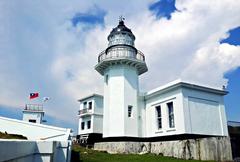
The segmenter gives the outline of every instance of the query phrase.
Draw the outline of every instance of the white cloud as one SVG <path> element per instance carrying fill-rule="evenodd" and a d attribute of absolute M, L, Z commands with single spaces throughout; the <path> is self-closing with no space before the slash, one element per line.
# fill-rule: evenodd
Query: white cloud
<path fill-rule="evenodd" d="M 210 85 L 214 87 L 220 87 L 223 85 L 227 85 L 227 79 L 224 79 L 224 73 L 237 67 L 240 66 L 240 46 L 235 46 L 227 44 L 223 43 L 225 44 L 218 44 L 211 46 L 206 46 L 199 49 L 193 59 L 191 64 L 185 68 L 182 74 L 182 76 L 189 80 L 193 80 L 195 82 L 202 83 L 200 84 Z"/>
<path fill-rule="evenodd" d="M 101 76 L 93 69 L 97 62 L 97 55 L 107 47 L 107 36 L 113 27 L 117 26 L 117 17 L 122 14 L 126 17 L 126 25 L 131 28 L 136 37 L 136 47 L 145 54 L 149 71 L 141 76 L 141 87 L 146 91 L 178 78 L 184 78 L 205 84 L 221 86 L 226 81 L 223 77 L 224 73 L 239 66 L 240 62 L 239 46 L 235 46 L 227 44 L 218 44 L 219 40 L 227 37 L 226 32 L 230 29 L 240 26 L 240 15 L 238 14 L 240 7 L 240 2 L 228 0 L 215 1 L 181 0 L 176 2 L 176 7 L 181 11 L 173 13 L 171 20 L 163 19 L 157 20 L 148 9 L 148 5 L 153 1 L 144 1 L 136 5 L 135 1 L 117 2 L 97 1 L 92 2 L 88 1 L 80 1 L 66 2 L 62 1 L 50 2 L 44 4 L 40 1 L 0 2 L 0 8 L 1 12 L 0 19 L 3 25 L 0 28 L 0 64 L 0 104 L 8 105 L 19 107 L 27 101 L 26 97 L 30 91 L 40 91 L 42 95 L 50 96 L 52 100 L 48 102 L 47 113 L 58 118 L 71 122 L 76 122 L 76 115 L 78 108 L 77 99 L 94 92 L 102 93 L 103 89 L 102 85 L 103 81 Z M 95 5 L 106 11 L 105 27 L 98 25 L 88 30 L 83 30 L 84 24 L 79 24 L 76 28 L 71 25 L 70 19 L 78 12 L 86 12 Z"/>
<path fill-rule="evenodd" d="M 206 84 L 212 86 L 221 86 L 224 81 L 223 74 L 229 70 L 240 65 L 239 63 L 236 63 L 234 67 L 221 64 L 217 56 L 223 57 L 223 59 L 231 61 L 231 56 L 223 53 L 227 51 L 221 51 L 223 54 L 219 54 L 220 51 L 215 49 L 224 45 L 219 45 L 218 41 L 226 36 L 226 32 L 230 29 L 240 26 L 240 15 L 237 13 L 240 7 L 240 3 L 236 3 L 236 1 L 211 1 L 211 3 L 204 1 L 179 1 L 176 6 L 180 11 L 172 14 L 172 20 L 161 19 L 157 21 L 148 14 L 143 15 L 143 19 L 141 21 L 135 22 L 136 30 L 134 30 L 137 36 L 137 47 L 141 49 L 146 55 L 147 62 L 149 67 L 149 72 L 142 77 L 143 86 L 149 89 L 159 85 L 181 77 L 196 82 Z M 199 51 L 202 51 L 207 48 L 208 49 L 214 48 L 215 50 L 211 50 L 212 53 L 208 53 L 208 56 L 204 58 L 205 64 L 197 63 L 196 58 L 199 54 Z M 209 74 L 205 73 L 205 69 L 211 69 L 212 75 L 213 77 L 210 83 L 206 79 Z M 215 70 L 214 64 L 210 63 L 209 56 L 218 64 L 218 66 L 225 66 L 218 69 L 220 70 Z M 195 77 L 195 73 L 201 73 L 203 77 Z M 240 55 L 233 54 L 236 60 Z"/>

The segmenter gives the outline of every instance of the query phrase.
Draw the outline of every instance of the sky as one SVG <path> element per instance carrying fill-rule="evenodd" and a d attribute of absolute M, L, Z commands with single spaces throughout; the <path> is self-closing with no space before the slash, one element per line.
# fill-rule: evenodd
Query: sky
<path fill-rule="evenodd" d="M 118 23 L 118 19 L 121 14 L 125 18 L 125 25 L 130 28 L 136 37 L 135 47 L 144 53 L 149 71 L 140 76 L 140 90 L 145 92 L 179 78 L 203 85 L 219 88 L 225 85 L 230 93 L 225 98 L 226 113 L 228 120 L 240 121 L 240 26 L 240 1 L 230 0 L 218 0 L 214 1 L 202 0 L 144 0 L 137 2 L 133 0 L 112 1 L 102 0 L 77 0 L 67 1 L 61 0 L 45 1 L 37 0 L 33 1 L 29 0 L 0 1 L 0 92 L 0 116 L 22 119 L 22 108 L 27 103 L 42 103 L 42 97 L 52 97 L 44 106 L 46 113 L 47 124 L 72 128 L 76 133 L 78 125 L 77 112 L 79 108 L 78 98 L 94 93 L 103 94 L 103 77 L 95 71 L 94 67 L 97 63 L 97 55 L 107 47 L 107 37 L 110 32 Z M 39 92 L 40 97 L 34 101 L 28 99 L 30 92 Z"/>

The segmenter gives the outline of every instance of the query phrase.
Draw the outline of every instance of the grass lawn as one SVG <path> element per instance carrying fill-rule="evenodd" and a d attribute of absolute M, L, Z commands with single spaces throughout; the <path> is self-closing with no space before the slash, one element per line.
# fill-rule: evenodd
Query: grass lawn
<path fill-rule="evenodd" d="M 13 134 L 8 134 L 6 131 L 5 133 L 1 132 L 0 133 L 0 139 L 27 139 L 27 138 L 21 135 Z"/>
<path fill-rule="evenodd" d="M 75 145 L 74 144 L 72 151 L 72 157 L 71 162 L 160 162 L 158 161 L 167 162 L 199 162 L 196 160 L 183 160 L 169 157 L 159 156 L 161 155 L 149 154 L 140 155 L 132 154 L 109 154 L 104 152 L 96 151 L 95 151 L 91 149 L 86 149 L 82 147 Z"/>

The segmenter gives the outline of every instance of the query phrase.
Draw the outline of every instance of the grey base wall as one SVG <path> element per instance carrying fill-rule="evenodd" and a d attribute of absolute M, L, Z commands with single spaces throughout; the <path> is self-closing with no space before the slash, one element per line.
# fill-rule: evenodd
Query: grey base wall
<path fill-rule="evenodd" d="M 232 160 L 232 154 L 230 141 L 230 137 L 210 137 L 206 138 L 191 139 L 183 140 L 166 141 L 152 142 L 102 142 L 94 144 L 94 150 L 105 151 L 109 153 L 134 154 L 151 153 L 166 156 L 174 157 L 184 159 L 208 160 L 223 161 L 228 161 Z"/>
<path fill-rule="evenodd" d="M 17 140 L 0 140 L 0 162 L 53 162 L 70 162 L 71 148 L 71 141 L 39 141 Z"/>

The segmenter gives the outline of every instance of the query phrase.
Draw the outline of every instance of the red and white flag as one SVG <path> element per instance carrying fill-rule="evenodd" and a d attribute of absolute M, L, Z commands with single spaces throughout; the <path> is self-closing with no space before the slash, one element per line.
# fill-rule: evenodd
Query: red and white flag
<path fill-rule="evenodd" d="M 29 98 L 32 99 L 39 97 L 39 93 L 30 93 L 30 94 Z"/>

